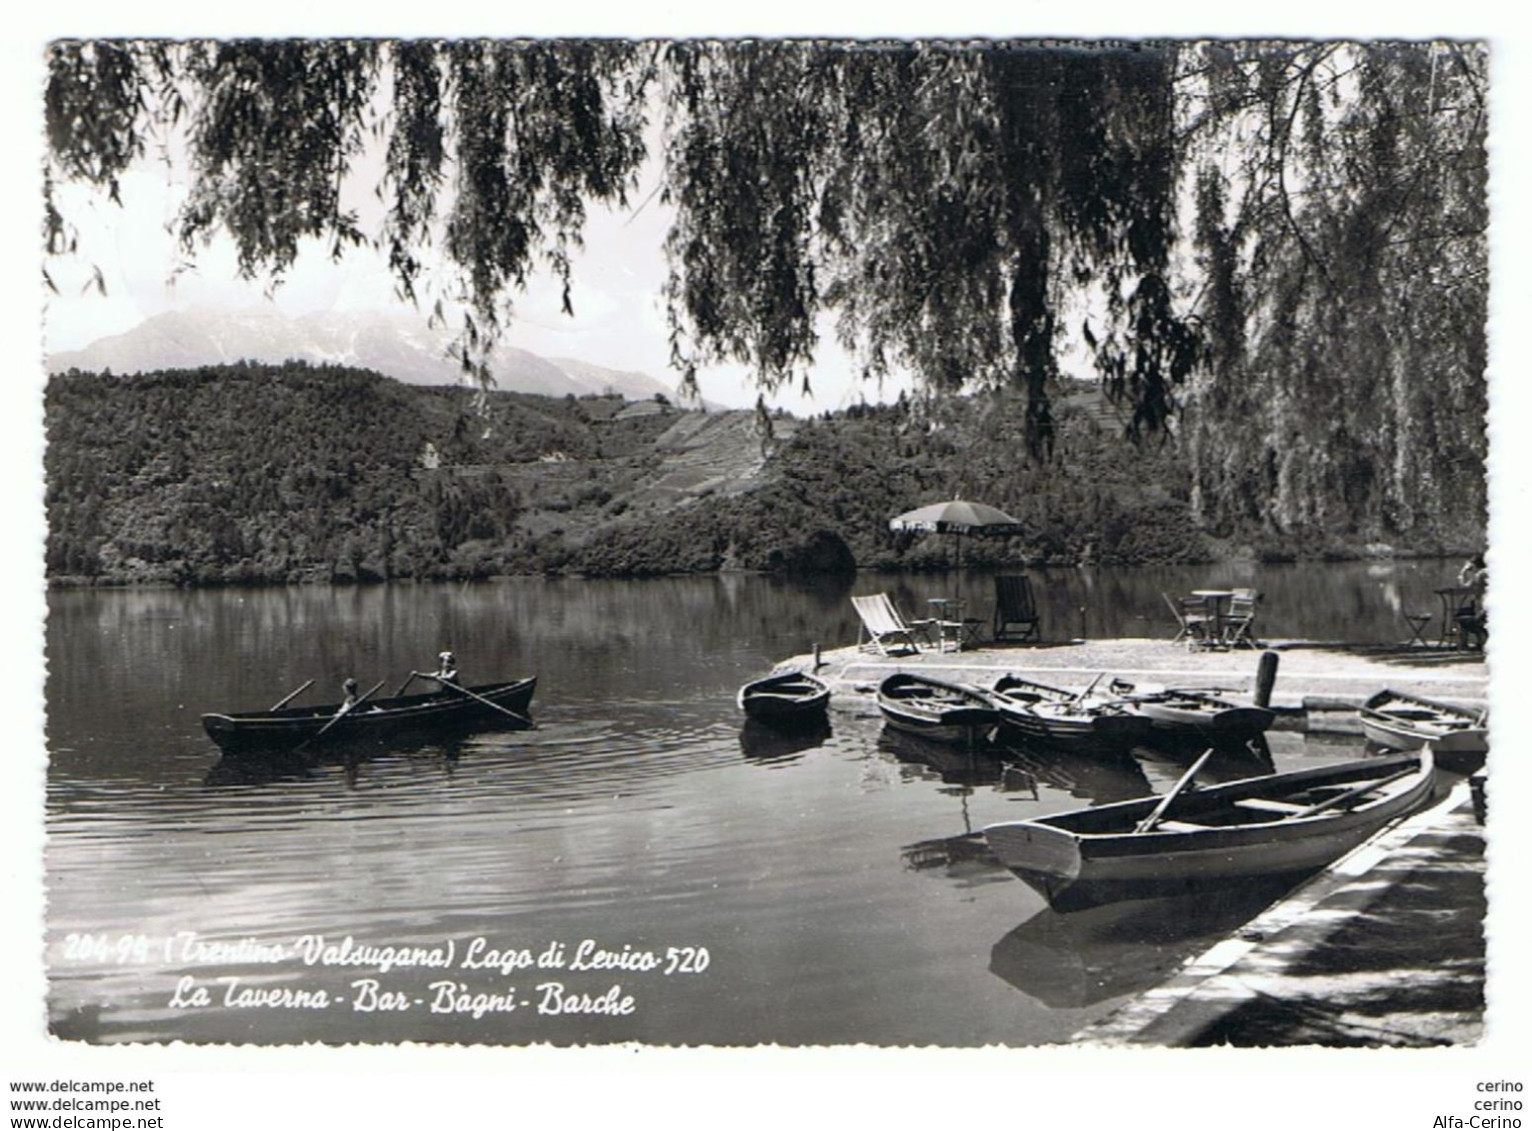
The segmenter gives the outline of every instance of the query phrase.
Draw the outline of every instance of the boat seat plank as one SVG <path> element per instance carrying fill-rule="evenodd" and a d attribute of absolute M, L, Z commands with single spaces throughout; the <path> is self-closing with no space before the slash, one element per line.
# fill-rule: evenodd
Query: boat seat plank
<path fill-rule="evenodd" d="M 1236 806 L 1243 809 L 1280 814 L 1288 814 L 1301 812 L 1305 806 L 1273 799 L 1259 798 L 1246 798 L 1232 802 Z"/>
<path fill-rule="evenodd" d="M 1176 820 L 1162 820 L 1154 826 L 1154 831 L 1179 832 L 1196 832 L 1206 830 L 1212 826 Z"/>

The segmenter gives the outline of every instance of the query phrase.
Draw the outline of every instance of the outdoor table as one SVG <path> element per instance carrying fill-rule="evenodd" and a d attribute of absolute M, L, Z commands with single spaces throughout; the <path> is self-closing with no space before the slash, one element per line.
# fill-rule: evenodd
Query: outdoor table
<path fill-rule="evenodd" d="M 1222 643 L 1224 636 L 1224 619 L 1230 602 L 1235 594 L 1231 589 L 1200 589 L 1192 591 L 1191 595 L 1202 600 L 1209 620 L 1209 641 L 1213 643 Z"/>
<path fill-rule="evenodd" d="M 937 629 L 939 645 L 943 651 L 951 650 L 956 651 L 961 650 L 965 641 L 966 631 L 966 624 L 962 616 L 963 609 L 966 603 L 965 599 L 940 597 L 928 599 L 928 604 L 932 607 L 934 623 Z"/>
<path fill-rule="evenodd" d="M 1459 648 L 1465 647 L 1457 617 L 1458 611 L 1469 597 L 1477 595 L 1478 589 L 1472 586 L 1455 585 L 1440 588 L 1435 591 L 1441 601 L 1442 621 L 1441 634 L 1438 641 L 1438 647 L 1451 646 Z"/>

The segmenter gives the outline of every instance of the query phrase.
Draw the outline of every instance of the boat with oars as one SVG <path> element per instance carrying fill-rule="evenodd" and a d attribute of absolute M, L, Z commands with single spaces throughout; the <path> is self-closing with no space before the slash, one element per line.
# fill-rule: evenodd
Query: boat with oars
<path fill-rule="evenodd" d="M 350 703 L 294 707 L 286 705 L 313 684 L 312 680 L 271 708 L 260 711 L 203 714 L 201 721 L 207 734 L 225 754 L 237 754 L 310 751 L 325 745 L 385 742 L 396 736 L 426 732 L 459 733 L 468 728 L 526 728 L 534 725 L 528 713 L 537 682 L 536 676 L 519 680 L 466 687 L 448 685 L 434 692 L 372 699 L 382 681 Z"/>
<path fill-rule="evenodd" d="M 877 703 L 887 725 L 897 730 L 933 741 L 973 745 L 986 740 L 998 723 L 999 712 L 986 693 L 978 689 L 911 673 L 894 673 L 882 681 L 877 692 Z"/>
<path fill-rule="evenodd" d="M 1364 703 L 1359 712 L 1364 734 L 1375 745 L 1394 750 L 1415 750 L 1429 744 L 1442 768 L 1467 771 L 1479 768 L 1488 750 L 1487 711 L 1461 707 L 1394 690 L 1383 690 L 1372 696 Z"/>
<path fill-rule="evenodd" d="M 1166 794 L 991 825 L 983 830 L 992 851 L 1007 868 L 1041 893 L 1055 910 L 1067 911 L 1123 900 L 1163 897 L 1270 876 L 1298 876 L 1319 869 L 1372 836 L 1390 822 L 1414 811 L 1432 795 L 1436 768 L 1430 747 L 1417 752 L 1255 777 L 1193 789 L 1192 780 L 1214 752 L 1208 749 Z"/>
<path fill-rule="evenodd" d="M 737 705 L 751 719 L 776 727 L 805 727 L 821 723 L 825 717 L 831 693 L 829 685 L 825 681 L 806 671 L 790 670 L 747 683 L 737 692 Z"/>
<path fill-rule="evenodd" d="M 1111 690 L 1129 702 L 1151 721 L 1151 738 L 1170 744 L 1212 745 L 1222 747 L 1238 746 L 1262 737 L 1276 719 L 1273 711 L 1263 707 L 1235 703 L 1207 690 L 1169 688 L 1158 690 L 1140 690 L 1130 683 L 1115 679 L 1110 686 Z"/>
<path fill-rule="evenodd" d="M 1030 743 L 1072 751 L 1108 755 L 1125 754 L 1133 747 L 1148 739 L 1152 726 L 1151 719 L 1122 697 L 1096 694 L 1093 685 L 1081 694 L 1029 680 L 1008 673 L 994 683 L 991 698 L 999 713 L 1002 739 L 1008 735 Z"/>

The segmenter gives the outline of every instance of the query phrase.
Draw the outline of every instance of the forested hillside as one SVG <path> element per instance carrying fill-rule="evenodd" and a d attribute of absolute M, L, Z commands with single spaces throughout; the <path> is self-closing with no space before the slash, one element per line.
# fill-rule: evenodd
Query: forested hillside
<path fill-rule="evenodd" d="M 415 387 L 347 368 L 244 364 L 124 378 L 73 373 L 52 378 L 46 392 L 48 575 L 58 583 L 263 583 L 471 577 L 534 572 L 634 575 L 736 568 L 782 571 L 887 567 L 934 568 L 951 559 L 952 539 L 890 533 L 887 520 L 896 513 L 958 494 L 998 505 L 1024 522 L 1028 535 L 964 541 L 970 563 L 1102 562 L 1127 564 L 1195 560 L 1230 553 L 1275 557 L 1360 554 L 1358 529 L 1338 524 L 1329 540 L 1292 545 L 1254 526 L 1214 544 L 1193 527 L 1187 466 L 1173 436 L 1132 444 L 1097 389 L 1077 384 L 1060 400 L 1054 457 L 1037 461 L 1018 443 L 1026 401 L 1013 393 L 855 409 L 807 421 L 747 412 L 685 412 L 659 399 L 631 404 L 615 396 L 559 397 Z M 1467 545 L 1473 532 L 1452 530 L 1453 541 L 1407 548 L 1421 553 Z"/>

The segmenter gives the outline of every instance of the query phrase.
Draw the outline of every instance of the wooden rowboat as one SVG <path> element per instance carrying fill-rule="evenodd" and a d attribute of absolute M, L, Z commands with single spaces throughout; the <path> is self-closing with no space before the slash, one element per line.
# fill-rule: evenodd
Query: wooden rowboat
<path fill-rule="evenodd" d="M 824 720 L 830 696 L 828 683 L 809 673 L 795 670 L 770 676 L 745 684 L 737 693 L 737 704 L 750 719 L 776 726 L 810 725 Z"/>
<path fill-rule="evenodd" d="M 1082 695 L 1008 674 L 995 681 L 991 698 L 998 710 L 1002 729 L 1024 740 L 1064 749 L 1102 753 L 1124 753 L 1149 737 L 1152 720 L 1121 697 Z"/>
<path fill-rule="evenodd" d="M 896 673 L 884 679 L 877 692 L 878 706 L 888 725 L 898 730 L 934 741 L 972 744 L 986 738 L 998 722 L 998 711 L 986 694 L 975 688 L 958 685 L 911 673 Z"/>
<path fill-rule="evenodd" d="M 384 741 L 398 734 L 486 725 L 502 727 L 531 726 L 527 713 L 536 685 L 536 676 L 522 680 L 465 688 L 472 695 L 462 695 L 448 691 L 363 701 L 337 722 L 338 704 L 237 713 L 211 713 L 202 715 L 202 724 L 209 737 L 227 754 L 283 751 L 333 744 Z"/>
<path fill-rule="evenodd" d="M 1262 736 L 1276 718 L 1273 711 L 1263 707 L 1240 705 L 1200 690 L 1172 689 L 1150 692 L 1135 692 L 1130 685 L 1115 681 L 1111 686 L 1152 721 L 1151 736 L 1171 742 L 1187 742 L 1201 746 L 1239 745 Z"/>
<path fill-rule="evenodd" d="M 1119 900 L 1161 897 L 1268 876 L 1298 876 L 1326 865 L 1394 820 L 1415 810 L 1431 795 L 1436 772 L 1430 747 L 1419 752 L 1250 778 L 1182 792 L 1165 807 L 1166 797 L 1154 796 L 986 827 L 984 833 L 996 857 L 1014 873 L 1045 896 L 1054 910 L 1067 911 Z"/>
<path fill-rule="evenodd" d="M 1446 768 L 1470 770 L 1478 768 L 1488 750 L 1487 714 L 1391 690 L 1384 690 L 1372 696 L 1359 710 L 1363 731 L 1369 741 L 1389 749 L 1407 751 L 1431 745 L 1439 764 Z"/>

